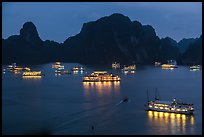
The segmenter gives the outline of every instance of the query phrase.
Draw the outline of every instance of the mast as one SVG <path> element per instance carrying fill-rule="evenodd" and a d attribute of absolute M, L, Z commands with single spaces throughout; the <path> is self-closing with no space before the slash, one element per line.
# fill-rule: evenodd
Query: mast
<path fill-rule="evenodd" d="M 147 102 L 149 102 L 148 90 L 147 88 Z"/>
<path fill-rule="evenodd" d="M 159 100 L 160 99 L 156 98 L 157 92 L 157 87 L 155 90 L 155 100 Z"/>

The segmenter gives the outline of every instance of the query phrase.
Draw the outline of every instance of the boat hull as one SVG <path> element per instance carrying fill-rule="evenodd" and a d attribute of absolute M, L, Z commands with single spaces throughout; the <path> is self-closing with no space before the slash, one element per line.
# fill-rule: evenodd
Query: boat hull
<path fill-rule="evenodd" d="M 172 113 L 181 114 L 192 115 L 193 113 L 194 112 L 190 110 L 186 111 L 182 111 L 172 110 L 168 110 L 162 109 L 152 108 L 146 107 L 147 112 L 148 111 L 152 111 L 163 112 Z"/>
<path fill-rule="evenodd" d="M 109 81 L 105 80 L 83 80 L 83 82 L 119 82 L 121 80 L 107 80 Z"/>

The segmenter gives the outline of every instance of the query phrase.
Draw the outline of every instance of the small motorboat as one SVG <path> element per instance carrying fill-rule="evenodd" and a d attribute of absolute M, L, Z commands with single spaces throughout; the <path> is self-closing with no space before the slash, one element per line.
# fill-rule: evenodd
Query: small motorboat
<path fill-rule="evenodd" d="M 130 101 L 129 100 L 129 99 L 130 98 L 126 97 L 121 101 L 126 102 Z"/>

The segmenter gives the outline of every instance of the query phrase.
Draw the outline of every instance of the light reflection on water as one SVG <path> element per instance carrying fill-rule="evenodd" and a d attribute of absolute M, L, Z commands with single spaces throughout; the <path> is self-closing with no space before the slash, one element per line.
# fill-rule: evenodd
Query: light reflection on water
<path fill-rule="evenodd" d="M 22 76 L 23 79 L 41 79 L 41 76 Z"/>
<path fill-rule="evenodd" d="M 77 75 L 78 74 L 83 74 L 83 71 L 80 71 L 77 70 L 73 71 L 73 74 Z"/>
<path fill-rule="evenodd" d="M 115 92 L 119 91 L 120 87 L 120 82 L 118 81 L 114 81 L 116 82 L 83 82 L 83 86 L 85 94 L 88 95 L 90 91 L 95 91 L 100 95 L 104 94 L 102 93 L 109 94 L 111 93 L 111 91 Z"/>
<path fill-rule="evenodd" d="M 176 69 L 167 71 L 160 68 L 150 67 L 139 68 L 135 74 L 129 74 L 125 75 L 119 70 L 115 70 L 113 74 L 118 74 L 121 78 L 121 82 L 105 82 L 101 83 L 87 82 L 82 82 L 84 75 L 95 70 L 95 68 L 89 68 L 82 74 L 75 74 L 72 70 L 70 75 L 65 74 L 58 77 L 55 76 L 55 71 L 50 67 L 51 63 L 37 67 L 36 69 L 40 69 L 46 75 L 38 79 L 29 78 L 25 79 L 19 74 L 7 73 L 2 76 L 2 104 L 3 134 L 25 134 L 25 131 L 38 131 L 42 128 L 44 128 L 43 124 L 49 122 L 50 129 L 52 130 L 51 134 L 128 134 L 144 135 L 159 134 L 157 135 L 166 134 L 172 135 L 177 134 L 202 134 L 202 70 L 194 72 L 191 72 L 188 67 L 179 67 Z M 197 107 L 193 117 L 190 116 L 160 112 L 147 112 L 143 110 L 144 103 L 146 100 L 146 88 L 150 89 L 150 98 L 154 95 L 154 88 L 157 87 L 162 98 L 167 99 L 171 98 L 174 95 L 183 102 L 192 102 Z M 66 69 L 71 70 L 74 66 L 78 66 L 78 64 L 65 64 Z M 131 101 L 126 103 L 120 103 L 124 96 L 131 99 Z M 95 127 L 93 132 L 90 127 L 93 123 Z M 34 107 L 36 111 L 32 111 Z M 112 69 L 107 72 L 112 72 Z"/>
<path fill-rule="evenodd" d="M 119 90 L 120 86 L 120 82 L 118 81 L 114 81 L 116 82 L 83 82 L 83 86 L 85 91 L 91 90 L 93 89 L 100 92 L 101 91 L 103 90 L 110 91 L 112 90 L 110 89 Z"/>
<path fill-rule="evenodd" d="M 189 126 L 193 127 L 194 125 L 194 116 L 192 115 L 179 114 L 163 112 L 152 111 L 148 111 L 147 113 L 148 117 L 148 124 L 152 127 L 157 127 L 157 129 L 162 130 L 162 134 L 168 134 L 170 131 L 173 135 L 174 134 L 178 133 L 177 131 L 181 131 L 179 133 L 182 134 L 186 134 L 186 132 L 194 132 L 191 130 L 195 130 L 192 128 L 189 129 L 192 131 L 186 131 L 187 128 L 185 128 Z M 161 128 L 158 128 L 159 127 Z"/>

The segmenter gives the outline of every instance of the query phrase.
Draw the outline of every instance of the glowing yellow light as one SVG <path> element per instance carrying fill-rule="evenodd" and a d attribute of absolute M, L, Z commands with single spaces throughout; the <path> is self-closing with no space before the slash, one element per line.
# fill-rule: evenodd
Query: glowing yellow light
<path fill-rule="evenodd" d="M 153 112 L 152 111 L 148 111 L 148 115 L 151 116 L 153 116 Z"/>
<path fill-rule="evenodd" d="M 163 116 L 163 112 L 159 112 L 159 116 L 162 117 Z"/>
<path fill-rule="evenodd" d="M 176 117 L 179 118 L 181 117 L 181 114 L 176 114 Z"/>
<path fill-rule="evenodd" d="M 169 113 L 164 113 L 164 116 L 167 116 L 165 117 L 169 116 Z"/>
<path fill-rule="evenodd" d="M 175 114 L 171 113 L 170 117 L 173 118 L 175 118 Z"/>
<path fill-rule="evenodd" d="M 194 125 L 194 117 L 192 115 L 190 121 L 191 125 Z"/>
<path fill-rule="evenodd" d="M 186 115 L 182 114 L 182 119 L 186 119 Z"/>
<path fill-rule="evenodd" d="M 40 79 L 42 77 L 40 76 L 23 76 L 24 79 L 33 79 L 31 78 L 36 79 Z"/>
<path fill-rule="evenodd" d="M 28 72 L 23 72 L 23 76 L 36 76 L 41 75 L 41 71 L 31 71 L 33 72 L 30 71 Z"/>
<path fill-rule="evenodd" d="M 158 116 L 158 112 L 155 111 L 154 114 L 154 116 Z"/>

